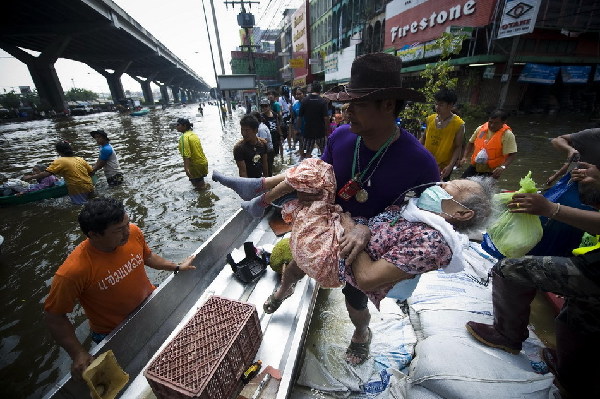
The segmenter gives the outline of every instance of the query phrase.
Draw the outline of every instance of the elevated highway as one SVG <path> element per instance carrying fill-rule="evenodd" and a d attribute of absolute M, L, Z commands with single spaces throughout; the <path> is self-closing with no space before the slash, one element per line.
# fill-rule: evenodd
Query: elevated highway
<path fill-rule="evenodd" d="M 59 111 L 65 109 L 64 93 L 53 65 L 58 58 L 72 59 L 88 65 L 106 78 L 115 104 L 125 96 L 120 78 L 125 72 L 140 83 L 146 102 L 154 102 L 150 85 L 151 81 L 160 86 L 162 101 L 170 101 L 167 88 L 171 88 L 173 99 L 178 101 L 180 91 L 185 91 L 188 97 L 193 97 L 199 92 L 209 91 L 209 87 L 204 80 L 125 12 L 110 0 L 30 0 L 22 2 L 12 1 L 3 5 L 4 17 L 0 29 L 0 47 L 7 52 L 27 65 L 41 100 L 43 107 Z M 33 50 L 41 53 L 36 57 L 21 49 Z"/>

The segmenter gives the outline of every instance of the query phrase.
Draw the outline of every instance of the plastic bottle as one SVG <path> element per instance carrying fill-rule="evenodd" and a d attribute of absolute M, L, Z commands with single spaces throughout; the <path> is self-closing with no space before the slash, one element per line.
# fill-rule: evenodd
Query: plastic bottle
<path fill-rule="evenodd" d="M 262 361 L 261 360 L 257 360 L 244 371 L 241 377 L 242 381 L 246 384 L 253 378 L 258 374 L 261 369 L 262 365 Z"/>

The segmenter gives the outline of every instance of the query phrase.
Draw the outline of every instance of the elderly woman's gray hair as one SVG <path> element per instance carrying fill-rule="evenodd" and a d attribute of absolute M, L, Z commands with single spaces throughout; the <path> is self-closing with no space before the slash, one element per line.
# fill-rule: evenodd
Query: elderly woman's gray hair
<path fill-rule="evenodd" d="M 465 221 L 459 221 L 453 222 L 454 227 L 459 231 L 464 233 L 482 231 L 486 228 L 491 215 L 492 215 L 493 205 L 492 198 L 496 191 L 495 181 L 492 177 L 473 176 L 466 179 L 478 183 L 481 189 L 481 193 L 473 193 L 468 197 L 462 199 L 461 204 L 474 212 L 474 216 L 470 219 Z"/>

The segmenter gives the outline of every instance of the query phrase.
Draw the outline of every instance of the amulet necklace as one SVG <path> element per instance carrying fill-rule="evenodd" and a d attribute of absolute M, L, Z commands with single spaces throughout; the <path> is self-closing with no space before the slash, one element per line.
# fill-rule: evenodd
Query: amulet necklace
<path fill-rule="evenodd" d="M 361 188 L 356 192 L 355 196 L 356 202 L 363 203 L 368 200 L 368 193 L 363 183 L 367 181 L 367 187 L 370 187 L 370 180 L 397 133 L 399 130 L 398 126 L 396 128 L 384 144 L 379 149 L 371 159 L 363 171 L 360 170 L 360 153 L 359 149 L 362 138 L 358 137 L 356 141 L 352 169 L 353 180 L 357 182 Z M 365 176 L 376 159 L 377 163 L 373 168 L 367 178 Z M 356 172 L 357 168 L 359 172 Z"/>

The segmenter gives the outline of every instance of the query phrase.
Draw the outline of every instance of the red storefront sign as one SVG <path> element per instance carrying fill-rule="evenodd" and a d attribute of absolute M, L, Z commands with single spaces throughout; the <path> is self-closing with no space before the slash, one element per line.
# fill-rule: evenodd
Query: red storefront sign
<path fill-rule="evenodd" d="M 411 44 L 428 41 L 438 37 L 451 26 L 460 26 L 477 27 L 489 25 L 497 0 L 422 0 L 412 7 L 405 5 L 406 0 L 394 0 L 386 5 L 386 32 L 384 49 L 399 49 Z"/>

